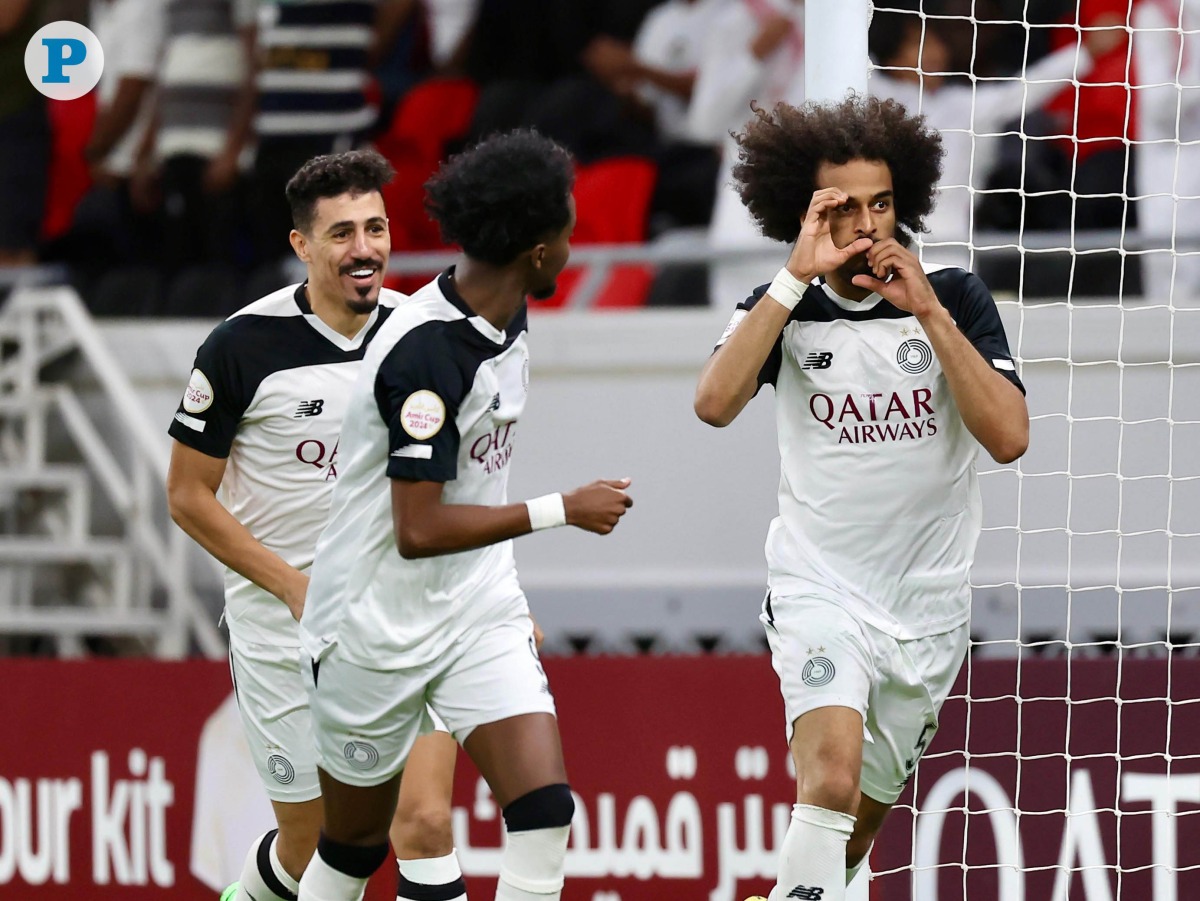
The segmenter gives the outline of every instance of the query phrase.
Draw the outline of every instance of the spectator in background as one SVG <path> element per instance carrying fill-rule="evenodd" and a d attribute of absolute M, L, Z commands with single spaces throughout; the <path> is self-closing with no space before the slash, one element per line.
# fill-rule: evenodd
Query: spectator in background
<path fill-rule="evenodd" d="M 1083 46 L 1069 45 L 1026 67 L 1022 79 L 993 82 L 958 82 L 952 79 L 950 49 L 938 18 L 921 18 L 914 12 L 876 12 L 870 30 L 870 53 L 879 68 L 871 73 L 870 90 L 874 95 L 899 101 L 910 111 L 924 115 L 928 124 L 941 133 L 944 149 L 943 172 L 933 213 L 926 220 L 936 243 L 922 244 L 925 261 L 970 268 L 974 190 L 982 188 L 994 164 L 998 147 L 995 137 L 1011 122 L 1044 104 L 1065 82 L 1090 72 L 1094 53 L 1103 54 L 1123 37 L 1108 31 L 1086 32 Z"/>
<path fill-rule="evenodd" d="M 235 241 L 243 222 L 236 188 L 248 160 L 254 104 L 255 28 L 258 0 L 167 0 L 164 50 L 159 71 L 154 113 L 141 145 L 134 183 L 134 197 L 141 205 L 150 206 L 155 182 L 161 190 L 163 213 L 163 262 L 171 272 L 190 263 L 233 263 L 238 257 Z"/>
<path fill-rule="evenodd" d="M 26 76 L 24 62 L 25 47 L 41 23 L 43 0 L 8 0 L 0 6 L 0 266 L 31 264 L 36 260 L 36 248 L 45 202 L 51 142 L 45 97 L 35 89 Z"/>
<path fill-rule="evenodd" d="M 89 25 L 105 51 L 104 67 L 97 89 L 97 118 L 85 153 L 94 185 L 79 203 L 74 217 L 68 258 L 94 268 L 156 258 L 156 232 L 144 212 L 135 207 L 130 192 L 137 151 L 151 120 L 151 96 L 164 37 L 165 23 L 165 0 L 92 0 Z"/>
<path fill-rule="evenodd" d="M 384 54 L 383 42 L 395 35 L 396 24 L 410 0 L 315 0 L 298 4 L 288 0 L 260 0 L 259 17 L 260 64 L 257 77 L 258 100 L 254 126 L 258 142 L 253 168 L 254 185 L 252 222 L 258 256 L 262 262 L 276 262 L 292 252 L 285 239 L 291 228 L 291 214 L 284 200 L 286 183 L 305 161 L 317 155 L 346 151 L 357 145 L 375 124 L 378 111 L 368 92 L 371 62 Z"/>
<path fill-rule="evenodd" d="M 1065 136 L 1056 143 L 1062 154 L 1062 183 L 1080 196 L 1075 204 L 1073 222 L 1091 228 L 1122 228 L 1132 208 L 1126 198 L 1132 191 L 1133 163 L 1127 141 L 1136 134 L 1135 112 L 1129 90 L 1131 77 L 1127 31 L 1133 0 L 1079 0 L 1077 13 L 1073 8 L 1060 22 L 1063 27 L 1052 30 L 1052 47 L 1059 49 L 1073 47 L 1080 39 L 1079 27 L 1104 31 L 1083 31 L 1083 41 L 1092 47 L 1098 34 L 1102 45 L 1093 51 L 1094 65 L 1090 70 L 1079 69 L 1080 87 L 1068 86 L 1046 105 L 1053 118 L 1054 134 Z"/>
<path fill-rule="evenodd" d="M 781 101 L 796 105 L 804 102 L 803 0 L 736 0 L 721 9 L 708 29 L 687 114 L 687 130 L 693 140 L 717 142 L 721 147 L 721 164 L 717 178 L 715 202 L 709 228 L 709 243 L 715 251 L 747 251 L 779 249 L 778 243 L 763 236 L 743 205 L 732 181 L 732 167 L 737 161 L 737 146 L 730 133 L 741 130 L 751 115 L 751 102 L 768 111 Z M 710 268 L 709 292 L 711 304 L 721 305 L 744 298 L 745 284 L 751 284 L 761 270 L 761 261 L 718 260 Z"/>
<path fill-rule="evenodd" d="M 1200 3 L 1195 0 L 1140 0 L 1133 12 L 1133 60 L 1138 108 L 1136 166 L 1139 232 L 1150 245 L 1175 249 L 1147 253 L 1142 259 L 1144 294 L 1154 302 L 1169 301 L 1177 305 L 1196 305 L 1200 296 L 1200 33 Z"/>
<path fill-rule="evenodd" d="M 658 178 L 651 212 L 660 219 L 656 230 L 674 226 L 706 225 L 710 221 L 714 199 L 715 178 L 719 166 L 718 141 L 693 141 L 687 131 L 687 108 L 692 95 L 702 52 L 711 27 L 723 8 L 735 0 L 669 0 L 649 12 L 631 44 L 605 34 L 595 36 L 583 50 L 582 61 L 587 69 L 635 119 L 649 123 L 653 131 L 654 146 L 647 153 L 658 165 Z"/>

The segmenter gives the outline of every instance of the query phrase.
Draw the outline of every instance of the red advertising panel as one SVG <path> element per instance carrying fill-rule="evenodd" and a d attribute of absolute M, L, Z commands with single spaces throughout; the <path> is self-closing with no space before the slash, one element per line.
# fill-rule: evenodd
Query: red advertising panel
<path fill-rule="evenodd" d="M 1097 901 L 1134 898 L 1162 901 L 1200 897 L 1200 732 L 1193 699 L 1200 697 L 1200 661 L 1087 661 L 975 662 L 961 682 L 973 699 L 949 701 L 938 736 L 874 852 L 874 898 L 889 901 L 1006 901 L 1068 897 Z M 214 890 L 235 877 L 249 841 L 270 824 L 270 811 L 245 754 L 223 664 L 206 662 L 75 661 L 0 661 L 5 690 L 0 703 L 0 898 L 18 901 L 213 899 Z M 766 657 L 617 657 L 550 660 L 545 665 L 556 693 L 570 776 L 579 804 L 567 861 L 568 901 L 734 901 L 769 890 L 794 794 L 776 679 Z M 499 863 L 502 815 L 464 757 L 455 792 L 456 841 L 473 899 L 491 898 Z M 373 882 L 367 898 L 384 901 L 395 882 L 389 869 Z"/>

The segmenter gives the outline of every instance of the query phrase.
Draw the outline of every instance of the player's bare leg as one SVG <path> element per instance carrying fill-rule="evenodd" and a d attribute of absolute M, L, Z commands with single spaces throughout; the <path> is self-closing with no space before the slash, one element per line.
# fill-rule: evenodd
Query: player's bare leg
<path fill-rule="evenodd" d="M 417 899 L 443 901 L 466 901 L 466 888 L 454 848 L 451 824 L 451 805 L 455 764 L 458 748 L 457 743 L 448 733 L 436 731 L 418 738 L 406 762 L 405 776 L 401 781 L 397 806 L 390 833 L 392 845 L 398 860 L 399 876 L 398 899 Z"/>
<path fill-rule="evenodd" d="M 771 898 L 820 899 L 824 901 L 845 901 L 847 845 L 855 826 L 855 816 L 860 799 L 859 780 L 862 765 L 863 719 L 859 711 L 845 707 L 825 707 L 806 712 L 795 721 L 791 745 L 797 776 L 797 800 L 783 844 L 777 884 Z"/>
<path fill-rule="evenodd" d="M 401 779 L 400 772 L 377 786 L 361 787 L 343 784 L 318 768 L 324 805 L 325 819 L 317 849 L 304 873 L 298 895 L 301 901 L 360 901 L 367 881 L 387 856 L 389 831 L 396 807 Z"/>
<path fill-rule="evenodd" d="M 496 897 L 497 901 L 558 901 L 562 890 L 564 860 L 574 802 L 567 782 L 556 718 L 549 713 L 534 713 L 512 717 L 475 728 L 463 745 L 487 782 L 504 814 L 507 836 Z"/>

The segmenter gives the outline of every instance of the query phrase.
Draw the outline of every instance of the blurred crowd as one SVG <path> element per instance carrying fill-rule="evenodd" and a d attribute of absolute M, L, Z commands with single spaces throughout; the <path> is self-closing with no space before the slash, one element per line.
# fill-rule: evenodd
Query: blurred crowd
<path fill-rule="evenodd" d="M 760 106 L 804 101 L 804 0 L 5 0 L 0 7 L 0 265 L 66 263 L 93 310 L 103 314 L 223 315 L 278 284 L 291 223 L 282 188 L 308 157 L 372 142 L 398 171 L 387 197 L 395 251 L 440 249 L 441 239 L 421 208 L 421 185 L 445 156 L 493 130 L 532 126 L 562 142 L 577 159 L 578 244 L 642 242 L 684 229 L 704 229 L 716 249 L 755 248 L 763 243 L 727 182 L 737 148 L 730 136 Z M 1200 4 L 1191 0 L 877 0 L 870 33 L 871 91 L 920 108 L 945 136 L 947 155 L 941 194 L 922 252 L 930 260 L 966 266 L 969 239 L 984 230 L 1134 229 L 1168 244 L 1200 228 L 1200 216 L 1174 195 L 1195 194 L 1184 182 L 1197 167 L 1179 161 L 1191 119 L 1189 86 L 1200 86 L 1187 26 Z M 23 75 L 24 47 L 40 24 L 62 18 L 86 23 L 105 51 L 105 71 L 95 92 L 77 101 L 46 101 Z M 656 290 L 654 274 L 632 271 L 609 292 L 611 304 L 733 302 L 762 276 L 727 261 L 712 268 L 711 281 L 678 280 L 671 291 Z M 1164 252 L 1166 286 L 1185 279 L 1180 259 Z"/>

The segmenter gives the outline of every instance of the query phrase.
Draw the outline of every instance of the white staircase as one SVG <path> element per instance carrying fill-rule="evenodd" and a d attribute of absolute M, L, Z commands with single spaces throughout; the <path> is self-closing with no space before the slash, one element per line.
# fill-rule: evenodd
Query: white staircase
<path fill-rule="evenodd" d="M 0 636 L 40 636 L 53 642 L 60 656 L 76 656 L 85 653 L 85 639 L 104 637 L 164 658 L 180 658 L 194 651 L 217 658 L 226 650 L 211 613 L 194 594 L 187 569 L 187 538 L 169 520 L 165 504 L 166 442 L 141 408 L 126 374 L 72 288 L 17 288 L 0 310 Z M 88 408 L 83 398 L 101 398 Z"/>

